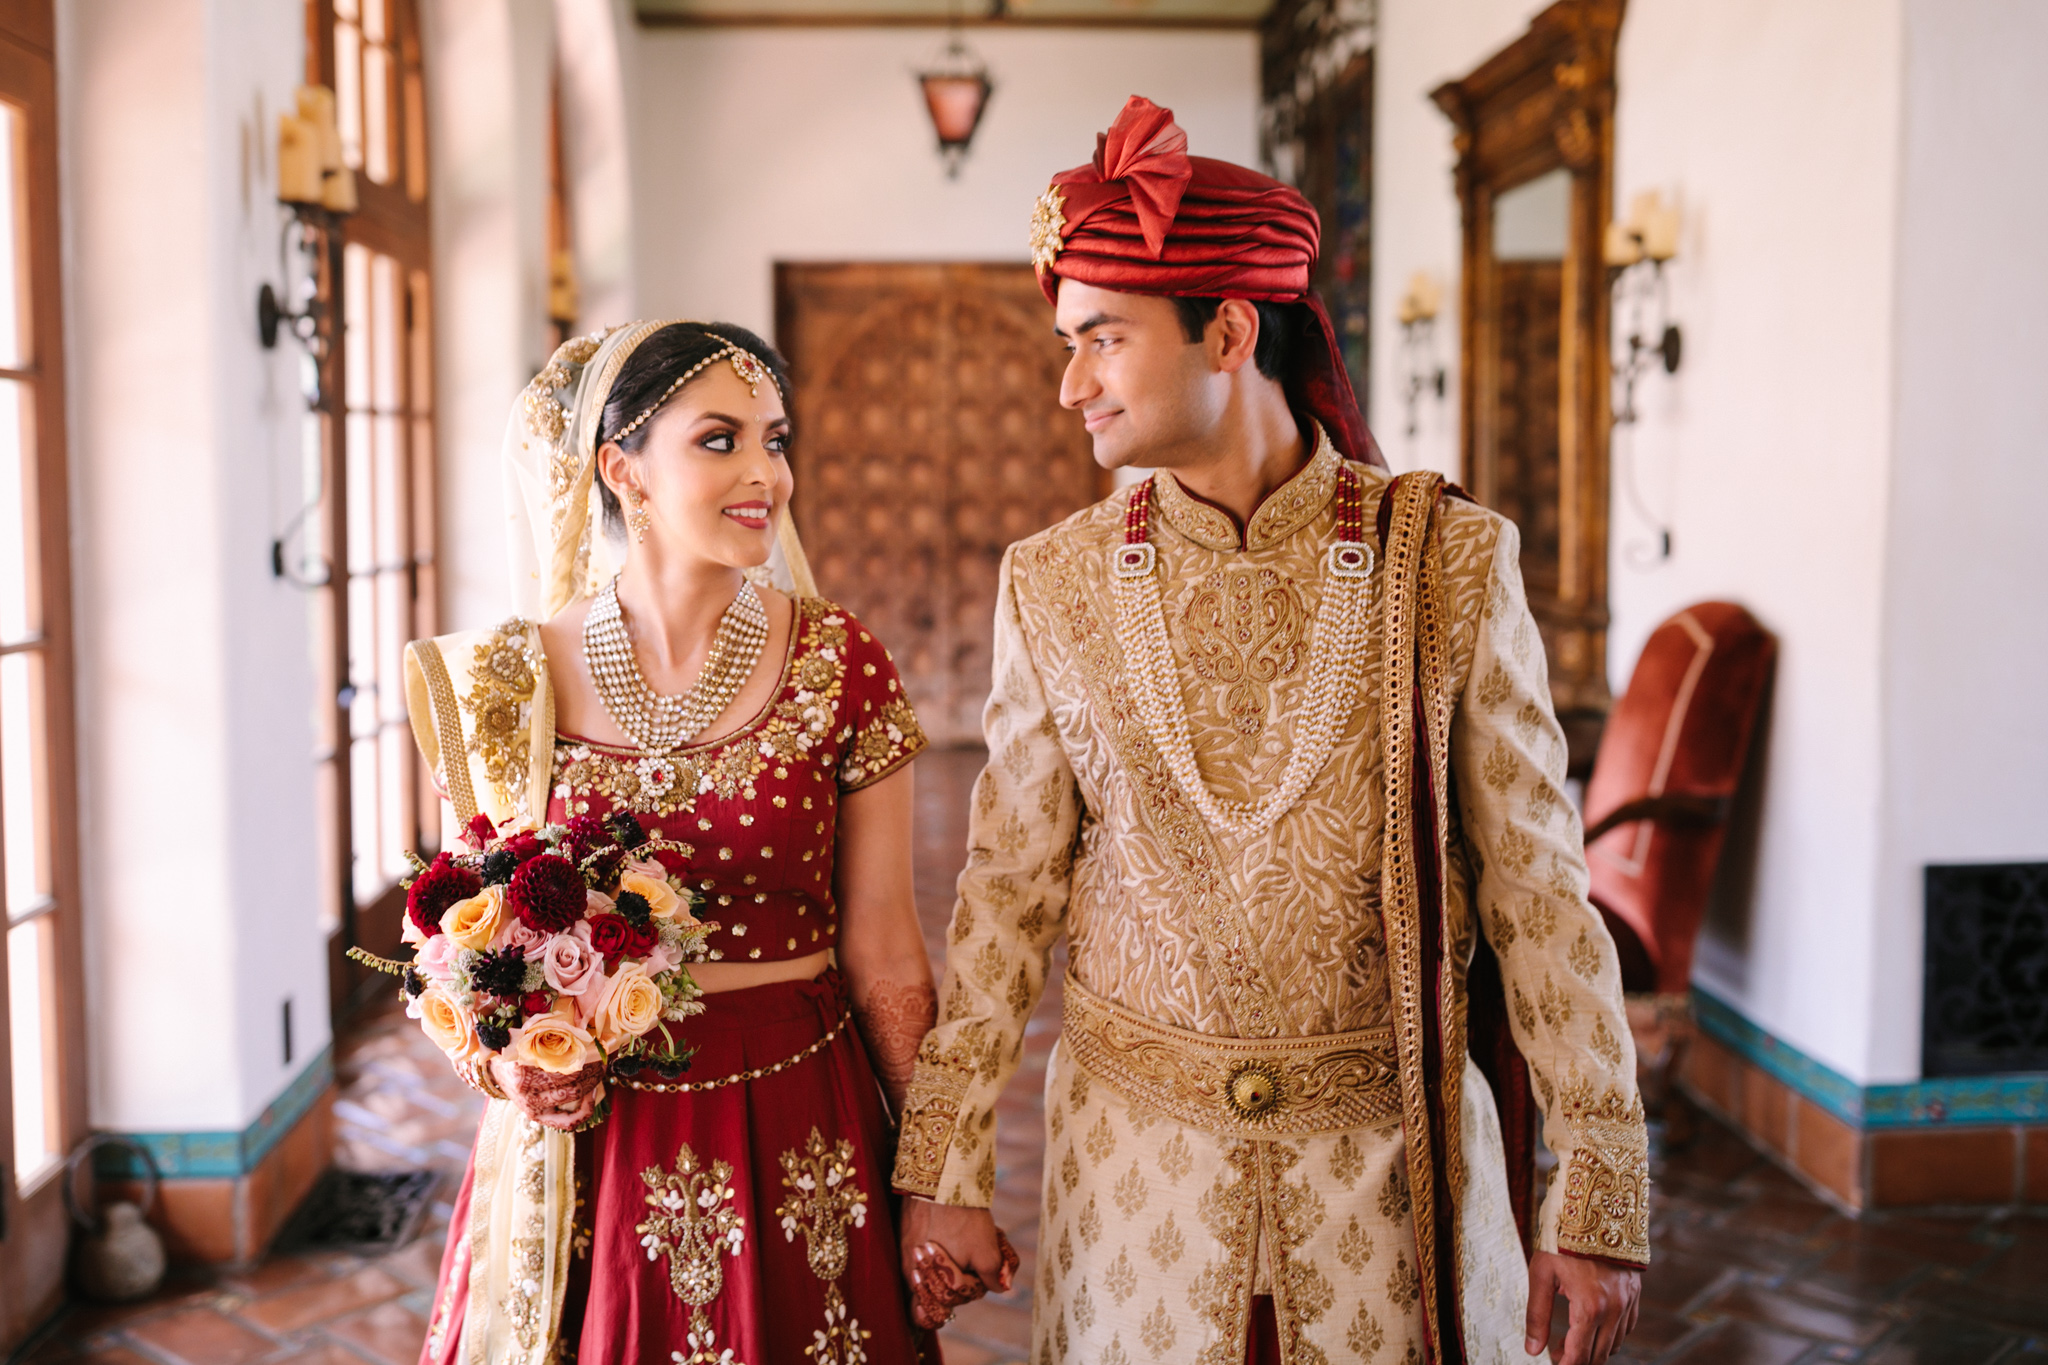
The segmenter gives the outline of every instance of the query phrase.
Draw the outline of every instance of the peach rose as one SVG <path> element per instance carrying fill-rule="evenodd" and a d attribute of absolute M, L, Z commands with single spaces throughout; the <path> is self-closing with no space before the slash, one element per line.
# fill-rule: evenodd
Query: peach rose
<path fill-rule="evenodd" d="M 426 1035 L 454 1061 L 467 1060 L 483 1051 L 471 1021 L 450 995 L 438 987 L 429 986 L 414 1001 L 409 1011 L 420 1021 Z"/>
<path fill-rule="evenodd" d="M 665 873 L 658 864 L 650 864 L 636 860 L 628 864 L 619 884 L 619 895 L 631 892 L 641 895 L 648 903 L 653 916 L 657 920 L 677 919 L 687 925 L 691 920 L 682 898 L 674 891 Z"/>
<path fill-rule="evenodd" d="M 664 1004 L 661 990 L 648 976 L 640 964 L 628 962 L 622 965 L 612 977 L 591 1018 L 591 1028 L 597 1039 L 608 1050 L 615 1051 L 655 1026 L 659 1021 Z"/>
<path fill-rule="evenodd" d="M 451 905 L 441 919 L 442 932 L 458 946 L 478 951 L 487 949 L 501 927 L 505 912 L 501 886 L 487 886 L 477 895 Z"/>
<path fill-rule="evenodd" d="M 558 1074 L 572 1074 L 598 1058 L 598 1050 L 589 1032 L 575 1024 L 572 1019 L 559 1011 L 531 1017 L 520 1027 L 513 1030 L 509 1054 L 516 1062 Z"/>

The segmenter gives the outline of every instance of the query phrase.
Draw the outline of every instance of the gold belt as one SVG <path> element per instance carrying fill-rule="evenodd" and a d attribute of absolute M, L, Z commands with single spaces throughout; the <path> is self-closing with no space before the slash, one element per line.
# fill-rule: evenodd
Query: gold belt
<path fill-rule="evenodd" d="M 1065 982 L 1062 1046 L 1075 1062 L 1128 1099 L 1204 1130 L 1239 1137 L 1306 1136 L 1370 1126 L 1400 1116 L 1401 1095 L 1393 1029 L 1383 1028 L 1307 1037 L 1240 1039 L 1196 1033 L 1147 1020 L 1085 990 L 1069 974 Z"/>

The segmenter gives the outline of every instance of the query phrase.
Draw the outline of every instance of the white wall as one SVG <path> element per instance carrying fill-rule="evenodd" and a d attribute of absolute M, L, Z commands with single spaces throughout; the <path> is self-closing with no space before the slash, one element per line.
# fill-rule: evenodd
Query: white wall
<path fill-rule="evenodd" d="M 299 504 L 299 401 L 291 343 L 266 354 L 255 339 L 257 285 L 281 280 L 268 140 L 303 67 L 303 27 L 297 8 L 246 0 L 105 0 L 57 7 L 75 541 L 91 1122 L 96 1126 L 145 1131 L 242 1128 L 327 1042 L 326 961 L 315 835 L 311 647 L 307 598 L 269 573 L 269 539 Z M 283 1062 L 279 1005 L 294 1000 L 295 1060 Z"/>
<path fill-rule="evenodd" d="M 1689 602 L 1722 597 L 1746 604 L 1782 642 L 1756 890 L 1745 942 L 1704 941 L 1698 976 L 1770 1031 L 1858 1080 L 1892 1080 L 1917 1068 L 1917 1052 L 1873 1040 L 1872 1016 L 1899 999 L 1876 969 L 1884 929 L 1876 913 L 1882 746 L 1879 679 L 1891 449 L 1902 0 L 1732 0 L 1705 8 L 1684 0 L 1634 0 L 1621 30 L 1615 190 L 1618 204 L 1647 187 L 1679 194 L 1687 216 L 1671 297 L 1687 345 L 1680 375 L 1652 377 L 1638 393 L 1644 420 L 1615 446 L 1617 479 L 1632 458 L 1647 500 L 1674 528 L 1674 557 L 1651 565 L 1640 556 L 1649 528 L 1619 496 L 1613 510 L 1611 665 L 1617 691 L 1653 626 Z M 1460 240 L 1449 125 L 1426 96 L 1520 34 L 1541 3 L 1382 1 L 1376 115 L 1375 407 L 1396 467 L 1458 468 L 1455 392 L 1412 444 L 1398 436 L 1394 306 L 1410 271 L 1428 268 L 1454 284 Z M 1458 341 L 1453 317 L 1441 350 L 1453 373 Z"/>
<path fill-rule="evenodd" d="M 1025 260 L 1030 207 L 1054 173 L 1086 161 L 1128 95 L 1139 92 L 1174 110 L 1195 154 L 1250 163 L 1256 160 L 1257 99 L 1256 36 L 1252 33 L 975 29 L 968 39 L 989 64 L 996 89 L 958 181 L 947 181 L 913 72 L 936 56 L 942 36 L 930 29 L 644 30 L 639 41 L 635 165 L 639 308 L 646 314 L 731 320 L 769 334 L 773 325 L 773 262 L 812 260 Z"/>
<path fill-rule="evenodd" d="M 2021 0 L 1905 0 L 1904 126 L 1897 289 L 1897 454 L 1891 481 L 1884 634 L 1885 789 L 1874 1029 L 1881 1057 L 1913 1058 L 1918 1046 L 1922 920 L 1921 866 L 1930 862 L 2048 860 L 2048 715 L 2040 701 L 2048 673 L 2048 540 L 2039 523 L 2048 499 L 2048 260 L 2041 251 L 2042 224 L 2048 221 L 2048 91 L 2038 67 L 2048 48 L 2048 8 Z"/>
<path fill-rule="evenodd" d="M 435 262 L 441 600 L 444 630 L 485 626 L 511 614 L 500 448 L 511 403 L 548 357 L 546 232 L 548 109 L 556 16 L 549 0 L 428 0 L 421 11 L 428 84 L 432 216 Z"/>

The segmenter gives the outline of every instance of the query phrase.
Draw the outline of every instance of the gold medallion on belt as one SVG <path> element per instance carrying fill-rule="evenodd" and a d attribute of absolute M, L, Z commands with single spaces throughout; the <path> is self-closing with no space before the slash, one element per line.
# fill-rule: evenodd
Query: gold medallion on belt
<path fill-rule="evenodd" d="M 1085 990 L 1070 974 L 1065 984 L 1062 1046 L 1073 1061 L 1131 1101 L 1205 1130 L 1241 1137 L 1307 1136 L 1344 1131 L 1398 1119 L 1402 1107 L 1393 1030 L 1385 1028 L 1306 1037 L 1243 1039 L 1195 1033 L 1143 1018 Z"/>

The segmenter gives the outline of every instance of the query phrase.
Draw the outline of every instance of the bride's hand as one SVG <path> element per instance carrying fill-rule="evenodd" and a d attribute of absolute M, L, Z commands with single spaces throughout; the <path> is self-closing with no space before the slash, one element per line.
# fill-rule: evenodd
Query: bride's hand
<path fill-rule="evenodd" d="M 505 1095 L 535 1122 L 547 1127 L 570 1132 L 590 1117 L 594 1110 L 604 1071 L 602 1064 L 591 1064 L 574 1073 L 560 1074 L 517 1063 L 501 1055 L 490 1057 L 491 1075 Z"/>

